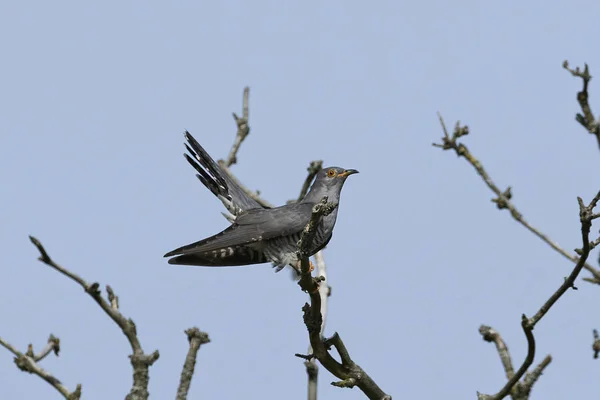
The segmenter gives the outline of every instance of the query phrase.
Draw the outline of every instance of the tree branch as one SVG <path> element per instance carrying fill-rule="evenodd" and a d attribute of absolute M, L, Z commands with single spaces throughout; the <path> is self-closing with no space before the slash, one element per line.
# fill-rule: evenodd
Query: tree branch
<path fill-rule="evenodd" d="M 594 328 L 593 333 L 594 341 L 592 347 L 592 348 L 594 352 L 594 359 L 597 359 L 600 352 L 600 338 L 597 330 L 595 329 Z"/>
<path fill-rule="evenodd" d="M 369 399 L 384 400 L 391 400 L 391 396 L 382 391 L 366 372 L 352 360 L 343 342 L 336 332 L 330 339 L 323 340 L 322 334 L 323 316 L 321 312 L 321 297 L 318 285 L 324 280 L 321 276 L 315 278 L 311 275 L 307 249 L 309 249 L 314 238 L 317 226 L 322 217 L 333 211 L 336 205 L 327 202 L 326 195 L 322 201 L 314 206 L 311 218 L 302 233 L 298 246 L 298 257 L 301 261 L 301 275 L 298 285 L 310 295 L 311 304 L 306 303 L 303 307 L 304 321 L 309 333 L 309 340 L 314 353 L 307 355 L 296 354 L 296 356 L 309 360 L 316 358 L 326 369 L 341 381 L 331 383 L 335 386 L 352 388 L 357 385 Z M 341 363 L 336 360 L 329 354 L 329 349 L 333 345 L 340 355 Z"/>
<path fill-rule="evenodd" d="M 492 200 L 496 205 L 498 209 L 507 209 L 514 219 L 539 238 L 560 254 L 574 263 L 578 263 L 579 257 L 566 251 L 546 235 L 536 228 L 527 222 L 511 201 L 512 195 L 510 186 L 505 191 L 501 191 L 488 174 L 481 163 L 474 157 L 463 143 L 459 143 L 458 139 L 469 134 L 469 130 L 467 126 L 461 126 L 458 121 L 451 137 L 439 112 L 438 115 L 444 134 L 441 144 L 433 143 L 433 146 L 441 148 L 444 150 L 454 150 L 459 157 L 462 157 L 469 162 L 491 190 L 498 196 Z M 583 278 L 588 282 L 600 284 L 600 271 L 586 263 L 583 267 L 592 274 L 594 278 Z"/>
<path fill-rule="evenodd" d="M 147 399 L 149 395 L 148 389 L 149 377 L 149 368 L 159 357 L 159 353 L 157 350 L 150 354 L 145 354 L 139 341 L 137 334 L 135 323 L 130 319 L 126 319 L 120 312 L 118 308 L 118 299 L 114 294 L 112 289 L 107 288 L 109 301 L 105 300 L 101 295 L 98 283 L 88 283 L 82 278 L 61 266 L 52 260 L 40 242 L 35 238 L 30 235 L 30 240 L 37 248 L 41 254 L 39 260 L 49 266 L 78 283 L 94 300 L 102 309 L 119 327 L 130 343 L 133 352 L 130 356 L 131 363 L 133 368 L 133 384 L 129 394 L 126 396 L 126 400 L 130 400 Z"/>
<path fill-rule="evenodd" d="M 242 117 L 239 117 L 234 111 L 232 114 L 238 129 L 234 142 L 227 158 L 224 162 L 226 167 L 229 167 L 237 162 L 237 153 L 242 143 L 248 135 L 250 131 L 249 122 L 249 88 L 247 85 L 243 91 Z"/>
<path fill-rule="evenodd" d="M 532 388 L 542 374 L 545 369 L 550 363 L 552 360 L 552 355 L 547 355 L 533 371 L 526 374 L 524 379 L 522 383 L 520 383 L 520 391 L 524 399 L 528 398 Z"/>
<path fill-rule="evenodd" d="M 507 396 L 534 361 L 535 355 L 535 339 L 532 332 L 535 326 L 547 313 L 560 297 L 570 288 L 576 289 L 574 283 L 577 277 L 583 268 L 591 250 L 589 236 L 592 220 L 598 218 L 598 215 L 592 212 L 600 199 L 600 190 L 587 207 L 584 205 L 583 201 L 579 196 L 577 199 L 579 204 L 580 212 L 581 231 L 583 247 L 580 251 L 581 255 L 570 275 L 564 281 L 559 287 L 540 308 L 532 318 L 528 318 L 523 314 L 521 323 L 528 342 L 528 351 L 525 360 L 517 372 L 511 377 L 503 388 L 496 394 L 492 396 L 478 393 L 478 400 L 500 400 Z M 530 386 L 533 384 L 541 372 L 550 361 L 541 367 L 538 376 L 534 370 L 530 376 Z"/>
<path fill-rule="evenodd" d="M 327 276 L 326 265 L 322 251 L 318 251 L 314 256 L 317 272 L 317 276 L 321 276 L 326 284 L 319 285 L 319 294 L 321 298 L 321 314 L 322 318 L 321 331 L 321 336 L 323 336 L 325 325 L 328 306 L 328 298 L 330 294 L 330 288 L 328 284 Z M 307 396 L 308 400 L 317 400 L 318 378 L 319 369 L 315 359 L 312 358 L 305 361 L 307 377 Z M 310 163 L 307 169 L 308 174 L 303 185 L 299 196 L 296 200 L 288 201 L 288 204 L 301 201 L 305 196 L 310 186 L 316 175 L 322 167 L 322 160 L 317 160 Z M 308 354 L 313 354 L 312 346 L 309 343 Z"/>
<path fill-rule="evenodd" d="M 38 365 L 38 361 L 40 361 L 47 356 L 50 352 L 54 352 L 57 357 L 60 349 L 59 339 L 50 334 L 46 347 L 38 356 L 34 354 L 32 345 L 29 344 L 27 353 L 25 354 L 20 352 L 7 342 L 0 337 L 0 344 L 15 355 L 14 361 L 17 367 L 21 370 L 38 376 L 47 382 L 59 392 L 68 400 L 78 400 L 81 396 L 81 385 L 78 384 L 75 391 L 71 392 L 56 378 L 51 374 L 43 369 Z"/>
<path fill-rule="evenodd" d="M 583 114 L 577 113 L 575 119 L 591 134 L 595 135 L 599 146 L 600 146 L 600 123 L 595 119 L 588 101 L 589 96 L 588 89 L 588 85 L 592 77 L 589 72 L 589 68 L 587 64 L 584 64 L 584 68 L 582 72 L 578 66 L 574 70 L 569 68 L 569 64 L 566 59 L 563 63 L 563 68 L 570 72 L 573 76 L 582 78 L 583 83 L 583 87 L 581 91 L 577 93 L 577 99 Z"/>
<path fill-rule="evenodd" d="M 322 251 L 318 251 L 314 256 L 317 276 L 324 278 L 322 282 L 319 286 L 319 294 L 321 302 L 321 312 L 322 322 L 320 335 L 323 337 L 325 327 L 328 308 L 328 298 L 331 292 L 331 289 L 328 283 L 326 265 Z M 308 380 L 308 400 L 317 400 L 318 375 L 318 366 L 314 358 L 313 358 L 306 361 L 305 363 Z M 308 354 L 313 354 L 312 346 L 309 345 Z"/>
<path fill-rule="evenodd" d="M 218 164 L 227 175 L 250 197 L 256 201 L 262 206 L 266 208 L 275 208 L 272 204 L 260 197 L 260 191 L 252 191 L 242 184 L 231 172 L 230 167 L 237 162 L 237 154 L 242 143 L 248 135 L 250 131 L 249 120 L 249 87 L 245 87 L 243 93 L 242 117 L 240 117 L 234 112 L 232 113 L 237 127 L 237 132 L 231 149 L 228 156 L 225 160 L 218 160 Z"/>
<path fill-rule="evenodd" d="M 485 341 L 490 342 L 494 342 L 495 344 L 505 371 L 507 379 L 511 379 L 514 375 L 514 370 L 512 362 L 508 348 L 500 335 L 496 330 L 489 326 L 481 325 L 479 331 Z"/>
<path fill-rule="evenodd" d="M 189 390 L 195 367 L 196 361 L 197 353 L 201 345 L 211 342 L 207 333 L 200 331 L 196 326 L 185 331 L 190 345 L 184 364 L 181 375 L 176 398 L 178 400 L 186 400 L 188 395 Z"/>
<path fill-rule="evenodd" d="M 495 344 L 504 368 L 506 374 L 507 380 L 511 381 L 515 375 L 511 358 L 507 346 L 499 333 L 491 327 L 483 325 L 479 329 L 479 331 L 485 341 L 490 342 L 494 342 Z M 513 400 L 527 400 L 533 386 L 539 377 L 552 360 L 551 356 L 547 355 L 537 367 L 531 372 L 526 374 L 523 381 L 516 381 L 510 392 Z"/>

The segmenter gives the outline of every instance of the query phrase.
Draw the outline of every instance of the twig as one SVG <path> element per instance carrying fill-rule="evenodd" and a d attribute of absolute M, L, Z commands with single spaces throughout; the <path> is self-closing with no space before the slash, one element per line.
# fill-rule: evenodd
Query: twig
<path fill-rule="evenodd" d="M 485 341 L 494 343 L 495 344 L 506 374 L 507 380 L 511 380 L 515 375 L 512 362 L 508 348 L 500 334 L 494 328 L 484 325 L 479 327 L 479 331 Z M 516 383 L 511 390 L 511 395 L 514 400 L 524 400 L 528 399 L 529 394 L 533 386 L 539 377 L 552 360 L 551 356 L 547 355 L 537 367 L 533 371 L 526 374 L 524 380 Z"/>
<path fill-rule="evenodd" d="M 108 290 L 110 299 L 112 292 L 112 300 L 108 301 L 101 296 L 98 283 L 93 283 L 89 284 L 82 278 L 54 262 L 50 257 L 42 245 L 36 238 L 29 236 L 32 243 L 36 246 L 40 253 L 39 260 L 45 264 L 53 268 L 76 282 L 83 288 L 85 292 L 91 296 L 102 309 L 119 327 L 130 343 L 133 353 L 130 358 L 133 369 L 133 384 L 129 394 L 126 396 L 126 400 L 130 400 L 147 399 L 149 395 L 148 389 L 149 377 L 149 368 L 159 357 L 159 353 L 157 350 L 150 354 L 145 354 L 137 336 L 135 323 L 130 319 L 126 319 L 114 305 L 119 303 L 114 301 L 115 296 L 112 289 Z"/>
<path fill-rule="evenodd" d="M 336 332 L 330 339 L 323 340 L 322 334 L 323 317 L 321 313 L 321 297 L 319 288 L 322 277 L 313 278 L 311 275 L 307 249 L 311 246 L 320 218 L 333 210 L 335 206 L 328 202 L 325 196 L 321 202 L 315 205 L 309 222 L 302 233 L 298 246 L 298 256 L 301 261 L 301 275 L 298 285 L 310 295 L 311 304 L 306 303 L 302 308 L 304 315 L 304 322 L 308 330 L 310 343 L 314 353 L 305 356 L 297 354 L 301 358 L 308 359 L 317 358 L 326 369 L 340 380 L 331 384 L 340 387 L 351 387 L 358 386 L 369 399 L 386 400 L 391 400 L 391 396 L 382 391 L 366 372 L 352 360 L 343 342 Z M 340 355 L 341 363 L 334 359 L 328 352 L 332 344 Z"/>
<path fill-rule="evenodd" d="M 197 352 L 202 344 L 210 343 L 210 340 L 207 333 L 201 331 L 196 327 L 185 330 L 190 346 L 184 364 L 181 375 L 176 400 L 186 400 L 187 398 L 196 363 Z"/>
<path fill-rule="evenodd" d="M 538 365 L 532 372 L 528 372 L 523 380 L 520 384 L 520 388 L 519 392 L 524 399 L 528 398 L 532 388 L 542 374 L 546 367 L 551 363 L 552 359 L 552 355 L 547 355 Z"/>
<path fill-rule="evenodd" d="M 29 373 L 34 374 L 38 376 L 47 382 L 59 392 L 60 392 L 66 400 L 78 400 L 81 396 L 81 385 L 78 384 L 75 391 L 71 392 L 56 378 L 51 374 L 40 367 L 37 362 L 41 360 L 52 351 L 58 356 L 59 348 L 59 339 L 50 334 L 47 345 L 39 355 L 34 356 L 31 344 L 26 355 L 20 352 L 7 342 L 0 337 L 0 344 L 15 355 L 14 361 L 18 368 Z"/>
<path fill-rule="evenodd" d="M 262 206 L 266 208 L 275 208 L 272 204 L 260 197 L 260 192 L 250 190 L 239 181 L 233 174 L 230 169 L 233 164 L 237 163 L 237 154 L 242 143 L 248 135 L 250 131 L 249 120 L 249 87 L 245 87 L 243 93 L 242 117 L 239 117 L 234 111 L 232 114 L 237 126 L 237 132 L 231 149 L 227 158 L 218 160 L 218 163 L 221 168 L 228 176 L 234 182 L 251 198 L 258 202 Z"/>
<path fill-rule="evenodd" d="M 480 161 L 475 158 L 464 144 L 458 142 L 459 138 L 468 134 L 469 130 L 467 126 L 461 126 L 458 121 L 452 136 L 450 136 L 443 119 L 438 112 L 438 116 L 444 133 L 441 144 L 433 143 L 433 146 L 441 148 L 444 150 L 454 150 L 459 157 L 463 157 L 469 162 L 491 190 L 498 196 L 492 200 L 496 205 L 498 209 L 507 209 L 514 219 L 560 254 L 574 263 L 577 263 L 580 258 L 576 255 L 571 254 L 565 250 L 538 229 L 527 222 L 511 201 L 512 195 L 510 186 L 504 192 L 498 188 L 486 171 Z M 583 278 L 588 282 L 600 284 L 600 271 L 586 263 L 583 267 L 592 274 L 594 278 Z"/>
<path fill-rule="evenodd" d="M 299 195 L 296 201 L 301 201 L 306 195 L 309 189 L 311 184 L 318 172 L 322 169 L 323 161 L 321 160 L 315 160 L 311 161 L 307 169 L 308 174 L 304 182 Z M 289 203 L 294 201 L 290 201 Z"/>
<path fill-rule="evenodd" d="M 594 341 L 592 347 L 592 348 L 594 352 L 594 359 L 597 359 L 600 352 L 600 338 L 597 330 L 595 329 L 594 328 L 593 333 Z"/>
<path fill-rule="evenodd" d="M 584 205 L 583 200 L 579 197 L 577 198 L 580 210 L 580 220 L 582 228 L 582 239 L 583 245 L 581 251 L 581 256 L 575 267 L 567 279 L 563 283 L 556 292 L 555 292 L 529 321 L 529 325 L 533 328 L 543 317 L 550 309 L 555 302 L 569 289 L 574 287 L 574 283 L 576 279 L 583 267 L 591 249 L 590 245 L 589 234 L 592 224 L 592 220 L 598 218 L 598 215 L 594 215 L 593 210 L 600 199 L 600 190 L 587 207 Z"/>
<path fill-rule="evenodd" d="M 485 341 L 494 342 L 495 344 L 505 371 L 507 379 L 511 379 L 514 375 L 514 370 L 512 362 L 508 348 L 500 335 L 496 330 L 489 326 L 481 325 L 479 331 Z"/>
<path fill-rule="evenodd" d="M 591 110 L 588 100 L 589 97 L 588 88 L 589 83 L 592 78 L 589 72 L 589 68 L 587 64 L 584 64 L 584 68 L 582 72 L 578 66 L 574 69 L 569 68 L 569 64 L 566 59 L 563 63 L 563 68 L 570 72 L 573 76 L 582 78 L 583 83 L 583 87 L 581 91 L 577 93 L 577 99 L 583 114 L 577 113 L 575 119 L 591 134 L 595 135 L 599 146 L 600 146 L 600 123 L 595 118 Z"/>
<path fill-rule="evenodd" d="M 582 242 L 581 256 L 571 273 L 560 286 L 539 309 L 533 317 L 528 318 L 523 314 L 521 323 L 528 342 L 528 351 L 525 360 L 519 369 L 499 392 L 492 396 L 478 393 L 479 400 L 500 400 L 509 394 L 515 385 L 525 373 L 534 361 L 535 353 L 535 340 L 532 332 L 535 326 L 546 314 L 561 296 L 570 288 L 575 288 L 574 283 L 577 277 L 583 268 L 590 251 L 590 245 L 589 234 L 592 224 L 592 220 L 598 218 L 598 214 L 594 214 L 593 210 L 600 199 L 600 190 L 587 207 L 584 205 L 583 201 L 579 196 L 577 199 L 579 204 L 581 228 Z"/>
<path fill-rule="evenodd" d="M 243 96 L 242 117 L 239 117 L 234 111 L 232 114 L 238 128 L 236 136 L 234 142 L 227 158 L 224 162 L 225 166 L 229 167 L 237 162 L 237 153 L 239 149 L 241 144 L 245 139 L 250 132 L 249 121 L 249 87 L 245 87 L 243 92 Z"/>
<path fill-rule="evenodd" d="M 114 309 L 118 309 L 119 307 L 119 300 L 118 296 L 115 295 L 110 285 L 106 285 L 107 296 L 112 308 Z"/>

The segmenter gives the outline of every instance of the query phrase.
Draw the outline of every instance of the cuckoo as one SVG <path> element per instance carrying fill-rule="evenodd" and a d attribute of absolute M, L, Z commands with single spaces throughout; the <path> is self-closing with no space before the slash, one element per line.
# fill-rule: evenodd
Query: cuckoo
<path fill-rule="evenodd" d="M 330 203 L 339 204 L 341 190 L 348 176 L 358 173 L 358 170 L 335 167 L 324 168 L 318 172 L 310 189 L 304 198 L 298 202 L 274 208 L 265 208 L 252 198 L 215 162 L 187 130 L 184 134 L 187 141 L 186 148 L 189 153 L 183 155 L 198 173 L 197 177 L 224 205 L 231 215 L 228 219 L 233 223 L 228 228 L 212 236 L 168 252 L 165 257 L 176 256 L 168 260 L 170 264 L 201 266 L 238 266 L 270 262 L 279 270 L 288 265 L 299 271 L 299 260 L 297 254 L 297 244 L 301 236 L 302 231 L 309 221 L 312 213 L 313 206 L 327 196 Z M 316 230 L 316 235 L 309 249 L 311 256 L 327 245 L 331 238 L 339 207 L 336 207 L 331 213 L 321 218 Z"/>

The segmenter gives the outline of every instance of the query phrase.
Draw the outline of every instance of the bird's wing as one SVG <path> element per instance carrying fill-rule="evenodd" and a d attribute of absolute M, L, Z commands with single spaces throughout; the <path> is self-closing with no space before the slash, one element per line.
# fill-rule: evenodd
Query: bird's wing
<path fill-rule="evenodd" d="M 237 216 L 244 211 L 256 208 L 263 208 L 258 202 L 247 195 L 222 169 L 187 130 L 184 134 L 189 144 L 184 144 L 191 155 L 183 154 L 187 160 L 198 173 L 196 176 L 224 205 L 232 215 Z"/>
<path fill-rule="evenodd" d="M 218 251 L 259 242 L 277 237 L 286 236 L 300 232 L 307 224 L 311 215 L 313 204 L 309 203 L 297 203 L 271 209 L 251 209 L 239 215 L 236 219 L 235 223 L 223 231 L 206 239 L 184 246 L 167 253 L 165 257 L 180 255 Z"/>

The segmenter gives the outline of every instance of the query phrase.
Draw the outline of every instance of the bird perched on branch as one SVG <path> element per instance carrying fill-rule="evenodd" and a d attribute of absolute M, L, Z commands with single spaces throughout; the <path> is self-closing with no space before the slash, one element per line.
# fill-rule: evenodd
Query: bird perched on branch
<path fill-rule="evenodd" d="M 165 254 L 165 257 L 173 257 L 167 261 L 171 264 L 202 266 L 237 266 L 272 262 L 278 271 L 288 264 L 299 271 L 299 260 L 297 254 L 297 244 L 304 228 L 310 220 L 313 207 L 326 195 L 330 203 L 339 204 L 340 193 L 347 177 L 359 172 L 353 169 L 345 169 L 337 167 L 328 167 L 319 171 L 311 188 L 304 198 L 299 202 L 274 208 L 266 208 L 262 206 L 235 183 L 198 143 L 187 130 L 184 134 L 188 142 L 185 146 L 190 155 L 184 154 L 188 162 L 196 169 L 198 178 L 224 205 L 231 214 L 231 226 L 214 235 L 191 244 L 183 246 Z M 309 254 L 313 255 L 327 245 L 331 238 L 338 211 L 336 207 L 332 212 L 321 219 L 317 228 L 315 237 L 309 249 Z"/>

